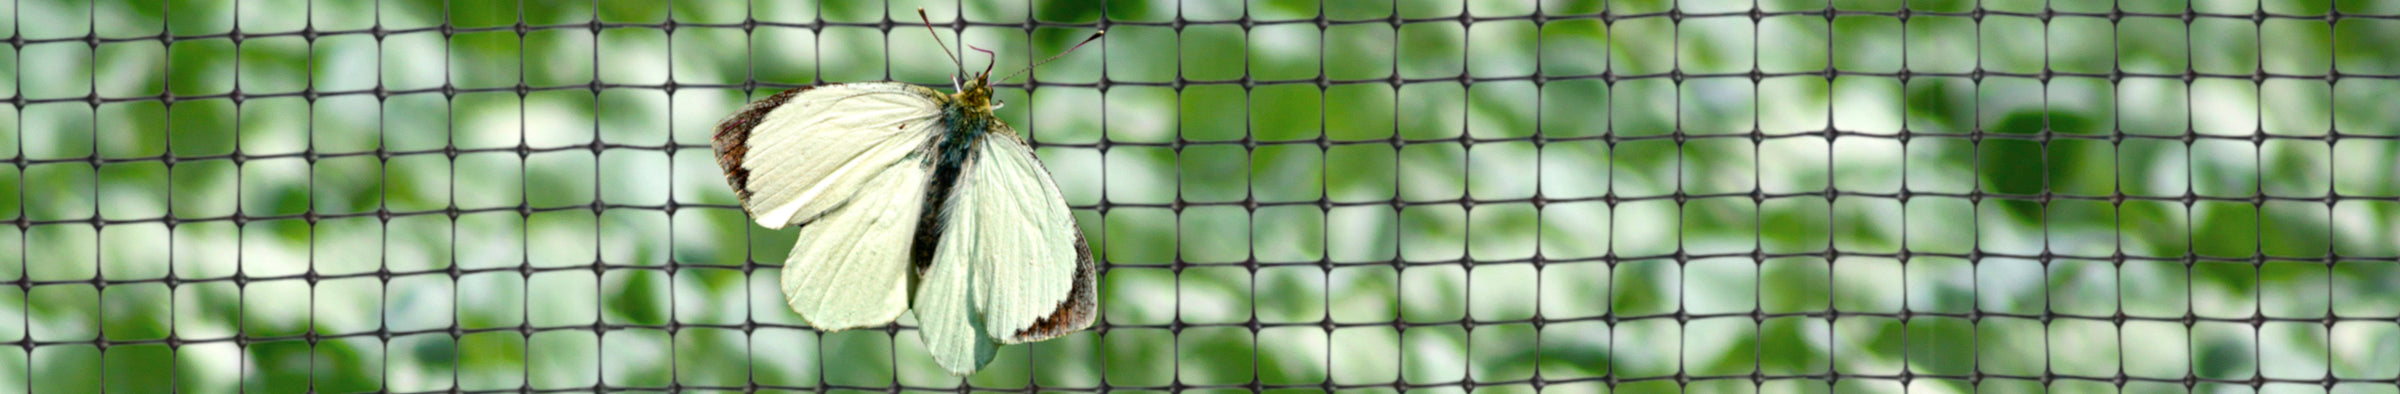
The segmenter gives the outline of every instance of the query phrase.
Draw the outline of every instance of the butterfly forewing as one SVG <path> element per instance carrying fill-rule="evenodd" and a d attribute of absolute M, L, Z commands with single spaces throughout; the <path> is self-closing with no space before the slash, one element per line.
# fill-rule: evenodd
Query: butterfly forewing
<path fill-rule="evenodd" d="M 956 374 L 967 375 L 989 361 L 997 345 L 1043 340 L 1089 327 L 1096 315 L 1096 272 L 1081 233 L 1050 177 L 1030 150 L 1009 131 L 999 131 L 982 137 L 959 173 L 956 186 L 941 207 L 941 235 L 913 306 L 922 327 L 920 335 L 939 363 Z"/>
<path fill-rule="evenodd" d="M 778 228 L 807 222 L 848 201 L 882 169 L 903 162 L 939 129 L 934 120 L 941 114 L 936 91 L 904 83 L 880 82 L 818 85 L 789 91 L 755 102 L 720 124 L 714 143 L 719 161 L 743 206 L 761 227 Z"/>
<path fill-rule="evenodd" d="M 1046 170 L 1030 148 L 1008 130 L 980 140 L 975 154 L 959 181 L 961 185 L 947 208 L 947 228 L 974 228 L 963 236 L 943 241 L 965 243 L 966 247 L 941 249 L 965 253 L 937 253 L 934 264 L 960 264 L 975 267 L 972 292 L 976 308 L 982 313 L 988 336 L 1004 344 L 1041 340 L 1089 326 L 1096 310 L 1094 267 L 1076 222 Z"/>

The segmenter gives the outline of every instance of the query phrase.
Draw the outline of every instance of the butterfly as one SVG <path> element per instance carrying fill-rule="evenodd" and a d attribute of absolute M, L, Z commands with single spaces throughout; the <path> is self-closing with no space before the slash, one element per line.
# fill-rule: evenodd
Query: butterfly
<path fill-rule="evenodd" d="M 1060 192 L 1024 137 L 993 114 L 1005 103 L 992 95 L 990 68 L 970 76 L 954 53 L 953 94 L 902 82 L 831 83 L 790 89 L 750 103 L 719 123 L 712 142 L 718 162 L 745 211 L 763 228 L 801 227 L 781 274 L 780 286 L 790 307 L 813 327 L 826 332 L 888 325 L 905 310 L 914 310 L 920 338 L 937 363 L 955 375 L 967 376 L 990 362 L 999 345 L 1039 341 L 1086 329 L 1097 317 L 1096 273 L 1090 250 Z M 1100 32 L 1069 49 L 1068 53 L 1103 36 Z M 1004 82 L 1033 68 L 999 79 Z"/>

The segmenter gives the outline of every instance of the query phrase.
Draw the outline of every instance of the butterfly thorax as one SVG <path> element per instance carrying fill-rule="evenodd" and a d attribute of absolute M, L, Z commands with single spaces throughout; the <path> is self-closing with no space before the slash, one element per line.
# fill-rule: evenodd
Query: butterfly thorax
<path fill-rule="evenodd" d="M 977 141 L 991 133 L 1010 133 L 1009 129 L 1003 125 L 993 111 L 996 107 L 992 98 L 992 90 L 978 78 L 965 84 L 959 92 L 937 97 L 941 113 L 939 119 L 944 127 L 929 143 L 927 147 L 930 151 L 924 158 L 935 170 L 954 170 L 969 158 Z M 936 181 L 948 178 L 936 175 Z"/>

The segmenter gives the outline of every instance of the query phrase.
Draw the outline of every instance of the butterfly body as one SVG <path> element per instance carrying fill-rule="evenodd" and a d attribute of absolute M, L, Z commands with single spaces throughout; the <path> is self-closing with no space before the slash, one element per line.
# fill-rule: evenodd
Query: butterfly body
<path fill-rule="evenodd" d="M 988 87 L 979 84 L 962 88 L 959 92 L 949 95 L 936 95 L 941 107 L 940 123 L 949 131 L 933 138 L 920 156 L 925 165 L 932 169 L 932 183 L 926 190 L 922 211 L 938 213 L 934 215 L 924 215 L 918 229 L 912 262 L 921 270 L 931 265 L 933 248 L 941 235 L 940 210 L 955 185 L 960 171 L 975 152 L 975 142 L 994 130 L 1008 130 L 990 109 L 990 93 Z"/>

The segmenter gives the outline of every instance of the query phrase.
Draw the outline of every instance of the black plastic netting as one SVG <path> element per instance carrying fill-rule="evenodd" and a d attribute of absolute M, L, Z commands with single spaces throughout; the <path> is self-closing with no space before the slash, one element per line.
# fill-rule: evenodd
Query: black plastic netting
<path fill-rule="evenodd" d="M 1612 2 L 1337 4 L 927 5 L 946 41 L 1003 47 L 1001 72 L 1054 53 L 1096 28 L 1111 37 L 1002 90 L 1018 108 L 1003 113 L 1042 150 L 1103 264 L 1103 319 L 1087 334 L 1011 349 L 984 375 L 962 381 L 932 373 L 910 325 L 820 336 L 776 303 L 774 279 L 794 232 L 751 227 L 713 172 L 705 128 L 745 100 L 816 81 L 895 79 L 946 88 L 947 59 L 926 59 L 912 5 L 749 4 L 730 14 L 693 4 L 375 2 L 370 17 L 325 21 L 362 4 L 16 1 L 10 19 L 11 208 L 15 271 L 0 288 L 5 391 L 515 392 L 672 390 L 1055 391 L 1164 390 L 1725 390 L 1990 389 L 2379 391 L 2400 383 L 2400 266 L 2391 91 L 2397 12 L 2375 4 L 2110 4 L 1930 2 Z M 348 45 L 370 48 L 367 74 L 336 72 Z M 402 84 L 413 67 L 441 67 L 439 84 Z M 2102 57 L 2052 62 L 2057 45 L 2098 50 Z M 769 56 L 791 36 L 810 40 L 807 55 Z M 492 124 L 472 115 L 489 107 L 513 112 Z M 689 45 L 734 56 L 685 58 Z M 2204 94 L 2248 95 L 2228 106 Z"/>

